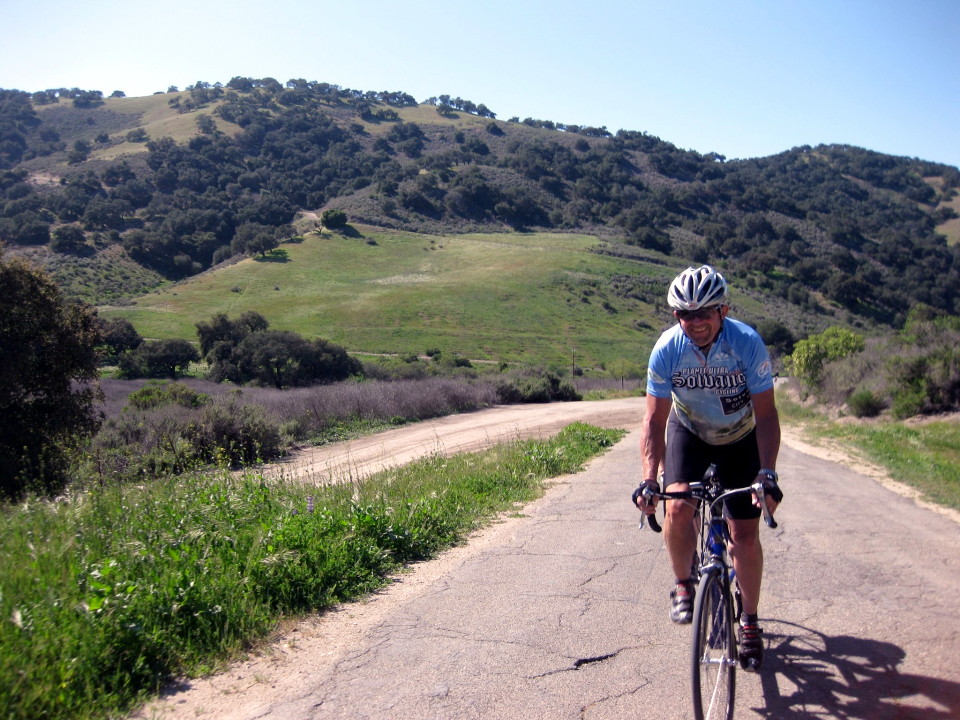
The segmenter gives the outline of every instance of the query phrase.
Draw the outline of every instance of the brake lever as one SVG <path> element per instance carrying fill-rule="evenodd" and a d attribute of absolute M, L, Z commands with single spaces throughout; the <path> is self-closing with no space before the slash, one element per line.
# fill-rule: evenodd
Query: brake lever
<path fill-rule="evenodd" d="M 763 483 L 759 482 L 753 485 L 752 488 L 756 495 L 760 505 L 763 514 L 764 520 L 768 527 L 772 529 L 777 529 L 778 525 L 765 502 L 765 492 Z"/>
<path fill-rule="evenodd" d="M 648 516 L 644 513 L 641 513 L 639 524 L 639 529 L 643 529 L 645 524 L 645 520 L 649 517 L 650 528 L 655 532 L 659 533 L 663 530 L 656 520 L 655 513 Z M 648 503 L 652 498 L 653 492 L 648 486 L 641 494 Z"/>

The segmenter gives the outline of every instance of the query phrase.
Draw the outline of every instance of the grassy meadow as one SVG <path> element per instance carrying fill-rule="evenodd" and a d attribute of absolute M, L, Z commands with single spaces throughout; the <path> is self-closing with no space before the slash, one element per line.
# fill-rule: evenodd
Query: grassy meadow
<path fill-rule="evenodd" d="M 360 353 L 423 353 L 428 347 L 478 360 L 555 362 L 569 366 L 575 351 L 577 364 L 587 368 L 620 358 L 644 363 L 663 324 L 652 307 L 640 301 L 616 297 L 609 288 L 609 277 L 618 273 L 647 274 L 666 283 L 676 274 L 674 268 L 628 261 L 588 252 L 598 241 L 592 236 L 525 233 L 430 236 L 358 226 L 354 233 L 308 233 L 302 242 L 285 244 L 268 257 L 257 257 L 165 287 L 136 300 L 136 306 L 100 308 L 102 317 L 127 317 L 144 337 L 158 339 L 178 337 L 196 340 L 194 324 L 222 311 L 233 317 L 252 309 L 264 315 L 275 329 L 296 331 L 308 337 L 323 337 Z"/>

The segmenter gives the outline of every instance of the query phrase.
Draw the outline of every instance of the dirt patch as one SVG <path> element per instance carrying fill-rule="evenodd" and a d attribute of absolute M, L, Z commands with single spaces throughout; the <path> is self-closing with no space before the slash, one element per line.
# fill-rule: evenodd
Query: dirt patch
<path fill-rule="evenodd" d="M 44 187 L 59 186 L 61 178 L 60 177 L 47 172 L 37 172 L 29 174 L 29 181 L 38 186 Z"/>

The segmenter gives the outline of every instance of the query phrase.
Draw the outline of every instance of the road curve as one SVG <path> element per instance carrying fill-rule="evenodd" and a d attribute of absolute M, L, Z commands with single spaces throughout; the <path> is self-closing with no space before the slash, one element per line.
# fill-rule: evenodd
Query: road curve
<path fill-rule="evenodd" d="M 349 604 L 283 628 L 267 651 L 216 676 L 179 685 L 136 715 L 145 718 L 374 718 L 412 720 L 431 718 L 667 719 L 692 717 L 689 698 L 689 629 L 667 621 L 667 593 L 671 581 L 660 536 L 637 529 L 637 513 L 628 500 L 637 478 L 640 400 L 624 401 L 630 434 L 579 474 L 558 479 L 541 499 L 430 562 L 416 566 L 365 602 Z M 739 674 L 736 718 L 904 720 L 955 720 L 960 714 L 960 533 L 956 524 L 848 468 L 784 446 L 779 467 L 787 499 L 778 513 L 779 529 L 762 532 L 767 561 L 761 616 L 768 645 L 767 663 L 761 676 Z M 514 418 L 498 437 L 536 430 Z M 453 448 L 455 439 L 439 430 L 430 450 Z M 373 453 L 373 464 L 386 458 L 387 443 Z"/>
<path fill-rule="evenodd" d="M 343 443 L 301 450 L 279 463 L 269 466 L 264 473 L 268 476 L 321 484 L 355 480 L 391 466 L 402 465 L 422 456 L 437 453 L 448 455 L 463 452 L 473 452 L 500 442 L 537 437 L 550 437 L 572 422 L 579 421 L 607 428 L 637 427 L 646 405 L 643 397 L 606 401 L 517 405 L 500 406 L 490 409 L 441 417 Z"/>

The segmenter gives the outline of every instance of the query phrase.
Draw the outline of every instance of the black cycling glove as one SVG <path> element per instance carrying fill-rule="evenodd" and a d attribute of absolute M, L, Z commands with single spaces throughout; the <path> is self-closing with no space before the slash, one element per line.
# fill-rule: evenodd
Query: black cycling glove
<path fill-rule="evenodd" d="M 638 499 L 647 487 L 653 488 L 656 492 L 660 492 L 660 484 L 654 480 L 645 480 L 641 485 L 634 490 L 632 494 L 632 501 L 635 506 Z"/>
<path fill-rule="evenodd" d="M 761 470 L 759 474 L 765 476 L 764 485 L 764 492 L 771 497 L 777 504 L 781 503 L 784 495 L 778 484 L 778 477 L 776 471 L 766 470 Z"/>

